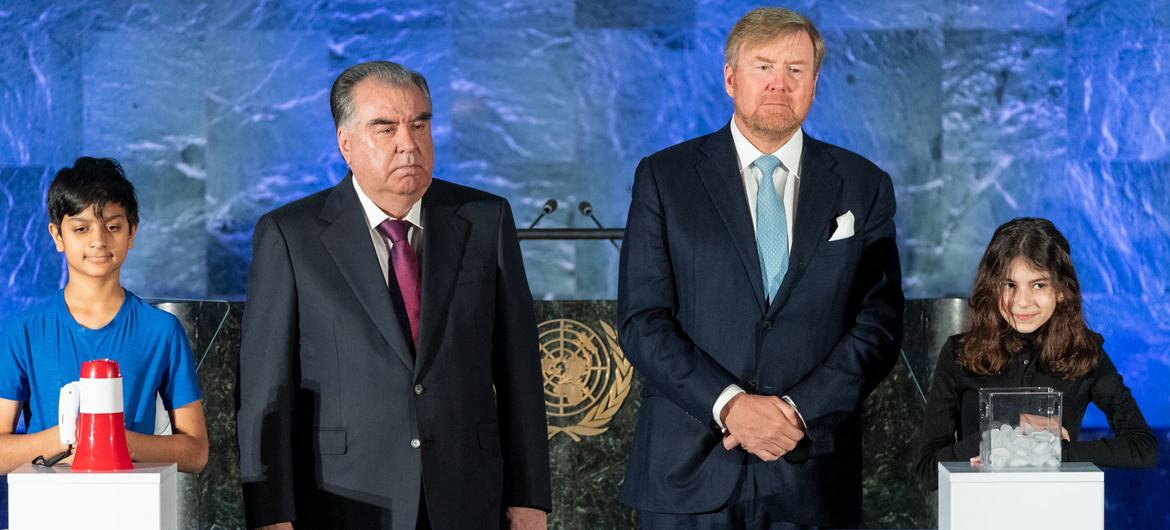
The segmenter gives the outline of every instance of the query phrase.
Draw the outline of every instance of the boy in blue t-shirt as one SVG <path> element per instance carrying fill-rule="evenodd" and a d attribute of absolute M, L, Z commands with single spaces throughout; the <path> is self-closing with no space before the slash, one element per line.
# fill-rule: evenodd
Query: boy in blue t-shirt
<path fill-rule="evenodd" d="M 68 284 L 46 303 L 6 323 L 0 331 L 0 474 L 5 474 L 42 454 L 47 458 L 69 449 L 60 443 L 57 422 L 59 391 L 64 384 L 78 379 L 83 361 L 105 358 L 116 360 L 122 376 L 126 438 L 132 459 L 141 462 L 174 462 L 184 472 L 200 472 L 208 460 L 208 440 L 193 356 L 184 331 L 176 317 L 148 305 L 119 284 L 120 269 L 133 243 L 139 220 L 135 191 L 116 161 L 83 157 L 57 174 L 48 191 L 49 230 L 58 252 L 63 253 L 68 267 Z M 156 393 L 170 415 L 173 435 L 155 435 Z M 19 413 L 27 423 L 27 434 L 13 434 Z"/>

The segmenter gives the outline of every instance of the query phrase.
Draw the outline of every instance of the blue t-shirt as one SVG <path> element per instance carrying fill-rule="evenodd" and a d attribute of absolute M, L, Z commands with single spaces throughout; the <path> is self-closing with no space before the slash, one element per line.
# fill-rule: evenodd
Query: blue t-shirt
<path fill-rule="evenodd" d="M 185 333 L 178 319 L 168 313 L 152 307 L 126 289 L 123 304 L 112 321 L 100 329 L 89 329 L 77 323 L 68 310 L 62 289 L 50 300 L 7 323 L 0 332 L 0 398 L 22 401 L 29 416 L 27 432 L 31 434 L 58 425 L 59 389 L 69 382 L 79 380 L 82 362 L 108 357 L 118 363 L 123 383 L 124 416 L 127 429 L 144 434 L 155 434 L 156 392 L 169 411 L 200 399 L 201 395 L 196 376 L 194 359 Z"/>

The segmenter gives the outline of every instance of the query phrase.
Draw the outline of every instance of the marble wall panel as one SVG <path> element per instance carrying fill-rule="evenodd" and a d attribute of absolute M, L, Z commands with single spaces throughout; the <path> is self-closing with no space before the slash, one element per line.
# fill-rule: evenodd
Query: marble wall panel
<path fill-rule="evenodd" d="M 1166 275 L 1166 264 L 1170 262 L 1170 215 L 1165 208 L 1165 198 L 1170 192 L 1170 163 L 1089 162 L 1069 164 L 1061 186 L 1052 186 L 1039 208 L 1062 229 L 1073 247 L 1073 258 L 1086 296 L 1085 309 L 1090 326 L 1105 336 L 1107 348 L 1146 414 L 1155 424 L 1170 416 L 1170 396 L 1164 390 L 1165 381 L 1170 381 L 1170 280 Z M 1106 426 L 1103 416 L 1095 415 L 1085 422 L 1090 425 Z"/>
<path fill-rule="evenodd" d="M 695 27 L 711 28 L 721 33 L 724 40 L 738 19 L 753 9 L 766 5 L 756 1 L 748 0 L 695 0 Z M 820 28 L 819 12 L 816 8 L 818 4 L 818 0 L 794 0 L 785 2 L 782 6 L 801 13 L 813 20 Z M 722 55 L 722 43 L 719 51 Z"/>
<path fill-rule="evenodd" d="M 864 0 L 817 0 L 816 5 L 816 21 L 820 29 L 901 29 L 939 27 L 944 19 L 944 0 L 909 0 L 894 2 L 876 2 Z"/>
<path fill-rule="evenodd" d="M 277 2 L 262 0 L 243 0 L 235 2 L 209 2 L 203 6 L 208 20 L 208 26 L 219 30 L 242 31 L 320 30 L 330 27 L 333 20 L 330 4 L 334 3 L 327 0 L 288 0 Z"/>
<path fill-rule="evenodd" d="M 1136 27 L 1146 28 L 1159 27 L 1170 27 L 1170 0 L 1067 0 L 1068 8 L 1068 17 L 1067 22 L 1069 27 L 1090 27 L 1103 28 Z"/>
<path fill-rule="evenodd" d="M 570 29 L 573 25 L 576 3 L 572 0 L 515 0 L 507 2 L 500 2 L 488 0 L 453 0 L 451 7 L 454 26 L 460 28 L 472 28 L 486 26 L 496 28 L 515 28 L 534 27 Z"/>
<path fill-rule="evenodd" d="M 995 161 L 951 163 L 888 163 L 887 170 L 901 177 L 894 181 L 900 208 L 896 217 L 904 277 L 904 289 L 909 297 L 966 296 L 979 261 L 996 227 L 1012 218 L 1027 215 L 1044 215 L 1038 204 L 1045 191 L 1063 181 L 1065 168 L 1062 160 L 1016 160 L 1003 158 Z"/>
<path fill-rule="evenodd" d="M 214 294 L 242 293 L 242 271 L 247 269 L 251 228 L 259 215 L 283 201 L 259 201 L 272 195 L 267 188 L 274 185 L 289 192 L 282 200 L 302 196 L 325 187 L 320 169 L 339 160 L 327 97 L 332 80 L 324 33 L 279 31 L 218 31 L 207 34 L 208 81 L 207 92 L 207 191 L 208 231 L 213 239 L 208 248 L 208 292 Z M 298 170 L 307 166 L 315 168 L 307 175 Z M 308 179 L 308 186 L 297 185 Z"/>
<path fill-rule="evenodd" d="M 695 20 L 695 0 L 676 1 L 672 0 L 646 0 L 638 2 L 631 2 L 624 0 L 576 0 L 576 25 L 585 28 L 609 28 L 632 27 L 659 28 L 680 28 L 692 26 Z"/>
<path fill-rule="evenodd" d="M 207 235 L 207 297 L 237 299 L 242 297 L 246 289 L 248 268 L 251 260 L 251 240 L 254 224 L 262 214 L 282 205 L 333 185 L 345 178 L 348 169 L 342 161 L 329 161 L 319 164 L 275 163 L 270 167 L 251 174 L 244 187 L 235 195 L 228 197 L 221 205 L 208 200 L 206 227 Z"/>
<path fill-rule="evenodd" d="M 818 83 L 816 99 L 805 124 L 805 130 L 814 137 L 845 147 L 871 159 L 903 160 L 929 160 L 938 158 L 941 129 L 940 114 L 942 70 L 942 34 L 936 30 L 850 31 L 827 30 L 824 34 L 827 52 Z"/>
<path fill-rule="evenodd" d="M 20 167 L 0 167 L 0 254 L 0 291 L 4 292 L 0 308 L 0 321 L 4 321 L 63 287 L 66 276 L 66 264 L 62 255 L 57 253 L 48 230 L 49 221 L 45 201 L 45 193 L 56 171 L 44 167 L 24 166 Z"/>
<path fill-rule="evenodd" d="M 213 23 L 210 13 L 219 4 L 204 2 L 193 2 L 185 0 L 155 0 L 148 3 L 134 0 L 71 1 L 76 8 L 84 10 L 87 18 L 93 29 L 103 31 L 145 30 L 190 33 L 196 33 Z M 62 3 L 49 0 L 36 0 L 45 5 Z"/>
<path fill-rule="evenodd" d="M 135 185 L 139 203 L 140 226 L 135 236 L 135 245 L 122 269 L 121 280 L 124 286 L 140 296 L 155 298 L 199 298 L 207 293 L 208 268 L 207 253 L 209 236 L 204 228 L 206 223 L 205 180 L 193 177 L 174 166 L 130 161 L 123 166 L 127 176 Z"/>
<path fill-rule="evenodd" d="M 82 143 L 82 68 L 81 30 L 83 23 L 83 11 L 55 5 L 49 6 L 17 4 L 16 9 L 0 7 L 0 51 L 0 95 L 0 160 L 0 164 L 8 166 L 55 166 L 72 162 L 80 151 Z"/>
<path fill-rule="evenodd" d="M 949 31 L 946 35 L 946 52 L 944 61 L 942 114 L 944 161 L 994 160 L 1000 158 L 1048 158 L 1064 156 L 1067 147 L 1064 32 L 1036 33 L 1014 32 Z"/>
<path fill-rule="evenodd" d="M 1138 29 L 1127 28 L 1075 29 L 1068 31 L 1068 130 L 1080 132 L 1070 136 L 1070 156 L 1089 159 L 1150 161 L 1170 159 L 1170 106 L 1164 103 L 1170 99 L 1170 28 Z"/>
<path fill-rule="evenodd" d="M 205 177 L 204 160 L 207 126 L 207 68 L 204 37 L 198 34 L 166 31 L 92 31 L 84 43 L 84 91 L 83 152 L 116 158 L 125 164 L 133 161 L 171 168 L 202 181 Z"/>
<path fill-rule="evenodd" d="M 345 32 L 357 34 L 409 28 L 445 28 L 452 23 L 452 0 L 437 0 L 420 2 L 416 0 L 392 0 L 382 1 L 360 0 L 330 0 L 323 8 L 329 20 L 329 27 L 336 32 Z M 251 0 L 258 3 L 269 4 L 264 0 Z"/>
<path fill-rule="evenodd" d="M 1063 30 L 1068 12 L 1065 0 L 1057 0 L 1021 2 L 1014 0 L 986 0 L 979 2 L 973 2 L 961 0 L 945 0 L 945 27 L 956 29 L 980 29 L 1001 31 L 1012 29 L 1025 29 L 1034 31 L 1042 29 Z"/>
<path fill-rule="evenodd" d="M 571 33 L 566 30 L 545 30 L 541 28 L 521 28 L 498 31 L 480 27 L 463 29 L 455 34 L 456 58 L 452 78 L 456 156 L 461 161 L 483 160 L 494 162 L 572 162 L 575 158 L 573 135 L 577 111 L 573 98 L 575 52 Z M 489 56 L 481 50 L 493 50 Z"/>

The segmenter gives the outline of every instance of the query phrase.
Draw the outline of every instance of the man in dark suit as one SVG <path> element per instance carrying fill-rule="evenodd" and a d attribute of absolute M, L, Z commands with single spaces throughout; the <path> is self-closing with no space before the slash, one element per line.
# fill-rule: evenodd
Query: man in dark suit
<path fill-rule="evenodd" d="M 242 482 L 248 527 L 390 529 L 544 528 L 551 502 L 546 422 L 533 307 L 509 205 L 503 198 L 433 178 L 430 95 L 424 77 L 390 62 L 369 62 L 350 67 L 334 82 L 331 99 L 339 147 L 352 173 L 335 186 L 265 214 L 256 225 L 241 347 L 238 426 Z"/>
<path fill-rule="evenodd" d="M 636 172 L 620 268 L 619 307 L 621 345 L 645 380 L 639 421 L 620 499 L 642 513 L 643 529 L 846 527 L 859 525 L 861 448 L 858 410 L 863 398 L 891 369 L 901 343 L 903 299 L 894 225 L 895 202 L 890 176 L 860 156 L 806 136 L 800 127 L 811 105 L 825 47 L 819 33 L 805 17 L 785 9 L 760 8 L 744 16 L 731 31 L 726 49 L 725 88 L 734 101 L 733 120 L 719 131 L 666 149 L 643 159 Z"/>

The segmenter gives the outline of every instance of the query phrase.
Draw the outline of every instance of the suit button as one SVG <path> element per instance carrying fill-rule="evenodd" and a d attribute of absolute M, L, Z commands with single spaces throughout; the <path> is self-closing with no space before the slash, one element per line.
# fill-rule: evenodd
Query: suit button
<path fill-rule="evenodd" d="M 412 448 L 417 448 L 421 447 L 421 442 L 419 439 L 415 438 L 411 440 L 410 444 Z"/>
<path fill-rule="evenodd" d="M 414 393 L 417 395 L 421 395 L 423 394 L 425 389 L 424 388 L 421 384 L 416 384 L 414 387 Z"/>
<path fill-rule="evenodd" d="M 762 328 L 766 330 L 770 329 L 773 323 L 769 320 L 765 320 L 762 324 Z"/>

